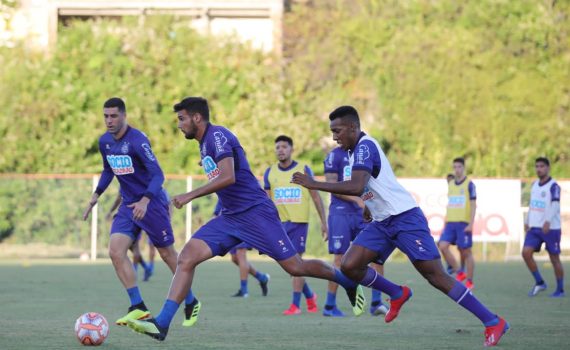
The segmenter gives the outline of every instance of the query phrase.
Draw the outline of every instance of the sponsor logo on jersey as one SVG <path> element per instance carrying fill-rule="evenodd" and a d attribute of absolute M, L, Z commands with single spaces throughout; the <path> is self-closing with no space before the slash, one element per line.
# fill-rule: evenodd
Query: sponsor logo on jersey
<path fill-rule="evenodd" d="M 129 152 L 129 144 L 130 143 L 126 142 L 121 146 L 121 152 L 124 154 L 128 154 Z"/>
<path fill-rule="evenodd" d="M 209 181 L 213 180 L 214 179 L 220 175 L 220 170 L 217 166 L 217 165 L 214 161 L 210 156 L 206 156 L 206 157 L 202 159 L 202 166 L 206 174 Z"/>
<path fill-rule="evenodd" d="M 350 165 L 346 165 L 343 169 L 343 181 L 347 181 L 351 180 L 352 167 Z"/>
<path fill-rule="evenodd" d="M 227 139 L 223 132 L 219 131 L 217 131 L 213 133 L 216 150 L 217 153 L 221 153 L 224 152 L 224 147 L 228 140 Z"/>
<path fill-rule="evenodd" d="M 541 200 L 531 200 L 530 203 L 530 208 L 531 210 L 540 211 L 544 211 L 546 208 L 546 202 Z"/>
<path fill-rule="evenodd" d="M 156 159 L 152 151 L 151 147 L 148 143 L 145 143 L 141 144 L 142 149 L 143 148 L 145 156 L 149 159 L 149 160 L 154 162 Z"/>
<path fill-rule="evenodd" d="M 357 150 L 355 154 L 356 158 L 356 163 L 359 164 L 364 164 L 365 160 L 369 159 L 370 157 L 370 150 L 368 146 L 364 144 L 360 144 L 362 145 L 359 145 Z"/>
<path fill-rule="evenodd" d="M 302 197 L 302 192 L 301 188 L 297 187 L 280 187 L 273 190 L 275 204 L 297 204 L 301 203 Z"/>
<path fill-rule="evenodd" d="M 459 195 L 461 196 L 449 196 L 448 207 L 451 208 L 464 208 L 466 204 L 465 196 L 463 195 Z"/>
<path fill-rule="evenodd" d="M 332 168 L 333 166 L 334 157 L 334 153 L 332 151 L 328 156 L 325 161 L 325 167 L 328 168 Z"/>
<path fill-rule="evenodd" d="M 130 156 L 126 155 L 107 155 L 106 157 L 107 161 L 112 169 L 113 173 L 118 176 L 123 175 L 130 174 L 135 172 L 132 160 Z"/>
<path fill-rule="evenodd" d="M 363 201 L 372 200 L 374 197 L 374 195 L 372 191 L 366 186 L 364 189 L 363 194 L 362 192 L 361 198 Z"/>

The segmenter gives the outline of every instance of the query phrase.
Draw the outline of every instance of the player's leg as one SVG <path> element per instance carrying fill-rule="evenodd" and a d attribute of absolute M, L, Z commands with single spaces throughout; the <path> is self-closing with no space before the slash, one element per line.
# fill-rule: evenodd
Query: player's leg
<path fill-rule="evenodd" d="M 455 244 L 457 239 L 456 235 L 456 231 L 454 229 L 454 223 L 447 222 L 441 235 L 440 239 L 438 243 L 438 247 L 444 259 L 447 264 L 447 271 L 451 274 L 456 273 L 460 271 L 460 267 L 455 258 L 451 249 L 451 245 Z"/>
<path fill-rule="evenodd" d="M 232 259 L 235 259 L 235 263 L 236 263 L 239 269 L 240 283 L 240 288 L 237 293 L 232 296 L 237 297 L 248 297 L 248 283 L 249 265 L 247 261 L 246 252 L 246 248 L 237 248 L 234 255 L 232 255 Z"/>
<path fill-rule="evenodd" d="M 138 271 L 138 265 L 142 260 L 140 249 L 138 242 L 138 239 L 135 239 L 133 243 L 129 249 L 132 253 L 132 261 L 133 267 L 135 271 L 135 276 Z"/>
<path fill-rule="evenodd" d="M 388 309 L 382 302 L 382 295 L 381 291 L 374 289 L 371 290 L 371 295 L 370 314 L 374 316 L 383 315 L 387 313 Z M 384 277 L 384 264 L 372 263 L 369 265 L 378 273 Z"/>
<path fill-rule="evenodd" d="M 154 265 L 156 254 L 156 248 L 150 239 L 147 240 L 147 241 L 149 253 L 149 261 L 148 265 L 150 270 L 151 276 L 154 272 Z"/>
<path fill-rule="evenodd" d="M 329 281 L 328 286 L 326 303 L 323 312 L 323 316 L 332 317 L 344 317 L 344 313 L 337 307 L 336 302 L 336 297 L 338 286 L 336 282 Z M 343 254 L 333 254 L 333 265 L 336 269 L 340 269 Z"/>
<path fill-rule="evenodd" d="M 546 245 L 546 249 L 549 254 L 550 260 L 553 266 L 557 284 L 556 290 L 549 297 L 565 297 L 564 288 L 564 272 L 562 264 L 560 258 L 560 248 L 561 230 L 550 230 L 549 234 L 544 234 L 544 238 Z"/>
<path fill-rule="evenodd" d="M 473 280 L 475 263 L 474 258 L 472 251 L 472 247 L 473 243 L 472 238 L 472 232 L 466 232 L 465 229 L 468 224 L 466 223 L 462 223 L 456 228 L 458 229 L 457 238 L 457 244 L 461 257 L 462 267 L 465 266 L 465 274 L 466 284 L 467 288 L 472 289 L 474 288 Z M 460 270 L 463 271 L 463 268 Z M 460 278 L 457 279 L 461 280 Z"/>
<path fill-rule="evenodd" d="M 524 261 L 532 275 L 535 280 L 535 284 L 528 293 L 528 296 L 532 297 L 535 296 L 542 291 L 546 290 L 547 286 L 541 275 L 533 256 L 535 252 L 540 251 L 543 242 L 540 229 L 532 228 L 527 232 L 525 239 L 522 251 L 522 256 Z"/>
<path fill-rule="evenodd" d="M 245 275 L 246 279 L 248 274 L 252 275 L 259 283 L 261 290 L 263 296 L 267 296 L 269 291 L 268 286 L 270 279 L 270 275 L 257 270 L 247 259 L 247 251 L 252 248 L 244 242 L 238 246 L 238 250 L 243 251 L 242 256 L 240 259 L 240 269 L 243 264 L 246 273 Z"/>

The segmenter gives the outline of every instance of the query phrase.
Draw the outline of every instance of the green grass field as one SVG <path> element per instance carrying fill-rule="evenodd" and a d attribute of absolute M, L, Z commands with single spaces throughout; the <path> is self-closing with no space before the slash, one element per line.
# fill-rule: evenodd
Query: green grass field
<path fill-rule="evenodd" d="M 227 261 L 214 261 L 202 265 L 198 270 L 194 291 L 203 303 L 201 318 L 195 327 L 188 329 L 181 326 L 182 312 L 178 313 L 165 342 L 159 343 L 145 336 L 136 334 L 125 328 L 111 325 L 110 336 L 102 347 L 108 349 L 148 349 L 152 347 L 163 349 L 418 349 L 467 349 L 482 348 L 483 328 L 477 319 L 432 288 L 406 263 L 388 263 L 387 275 L 396 282 L 409 284 L 414 290 L 414 296 L 395 322 L 389 324 L 367 314 L 357 318 L 350 316 L 343 319 L 327 319 L 318 314 L 304 314 L 294 317 L 281 316 L 281 312 L 290 303 L 290 279 L 274 262 L 255 261 L 258 268 L 271 274 L 270 295 L 262 298 L 256 280 L 250 279 L 250 298 L 236 299 L 228 297 L 238 289 L 237 269 Z M 94 311 L 103 314 L 110 323 L 124 314 L 128 305 L 128 298 L 119 283 L 110 264 L 37 264 L 32 261 L 31 265 L 0 264 L 0 349 L 73 349 L 82 347 L 75 338 L 73 328 L 76 317 L 85 312 Z M 522 263 L 478 264 L 476 273 L 476 295 L 491 308 L 502 315 L 510 322 L 512 329 L 503 339 L 499 347 L 513 349 L 564 349 L 570 342 L 570 298 L 550 299 L 545 292 L 532 300 L 525 295 L 531 285 L 531 276 Z M 146 302 L 153 312 L 158 312 L 167 291 L 171 276 L 161 263 L 150 282 L 141 282 L 140 286 Z M 326 294 L 326 283 L 311 279 L 311 286 L 320 296 L 321 307 Z M 552 290 L 554 279 L 551 267 L 541 265 L 541 270 Z M 339 290 L 340 307 L 348 314 L 350 310 L 344 292 Z M 371 292 L 365 291 L 368 299 Z M 568 263 L 565 271 L 570 271 Z"/>

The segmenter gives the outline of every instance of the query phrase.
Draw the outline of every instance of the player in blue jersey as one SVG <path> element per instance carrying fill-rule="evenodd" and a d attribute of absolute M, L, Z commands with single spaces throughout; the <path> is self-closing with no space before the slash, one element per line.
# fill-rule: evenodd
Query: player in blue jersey
<path fill-rule="evenodd" d="M 195 269 L 199 264 L 217 255 L 224 255 L 233 247 L 244 242 L 277 261 L 283 269 L 291 275 L 313 277 L 335 281 L 346 289 L 355 313 L 360 315 L 364 310 L 362 288 L 342 274 L 339 270 L 320 260 L 304 260 L 299 256 L 281 224 L 276 207 L 268 197 L 251 171 L 244 150 L 236 136 L 228 129 L 210 123 L 210 113 L 207 100 L 197 97 L 187 97 L 173 107 L 178 117 L 178 126 L 187 139 L 194 139 L 198 141 L 203 168 L 210 182 L 190 192 L 173 197 L 173 203 L 178 209 L 195 199 L 213 193 L 217 194 L 223 208 L 221 215 L 209 221 L 199 229 L 185 245 L 179 256 L 177 269 L 170 288 L 168 296 L 159 314 L 153 319 L 142 321 L 129 319 L 128 326 L 137 332 L 146 334 L 161 341 L 166 338 L 169 326 L 187 291 L 191 287 Z"/>
<path fill-rule="evenodd" d="M 294 174 L 292 181 L 308 188 L 344 195 L 361 196 L 373 217 L 373 221 L 362 231 L 358 235 L 342 260 L 341 269 L 344 274 L 363 285 L 382 291 L 390 296 L 390 308 L 385 318 L 385 322 L 391 322 L 397 317 L 402 306 L 413 295 L 410 287 L 397 285 L 386 279 L 367 265 L 371 262 L 379 260 L 385 262 L 394 249 L 398 248 L 407 255 L 414 266 L 428 282 L 475 315 L 485 326 L 485 346 L 495 346 L 510 326 L 504 320 L 488 310 L 463 284 L 457 281 L 444 271 L 436 245 L 432 237 L 425 217 L 410 194 L 398 183 L 389 163 L 378 142 L 361 131 L 358 113 L 353 106 L 341 106 L 332 112 L 329 117 L 333 139 L 344 149 L 349 151 L 352 171 L 350 180 L 336 183 L 316 181 L 306 174 L 298 173 Z"/>
<path fill-rule="evenodd" d="M 535 284 L 527 295 L 534 297 L 540 292 L 547 289 L 547 285 L 542 278 L 537 265 L 533 257 L 534 253 L 540 251 L 542 245 L 544 242 L 553 267 L 557 283 L 557 289 L 549 296 L 557 298 L 565 296 L 563 284 L 564 273 L 562 264 L 560 260 L 561 221 L 560 212 L 560 204 L 561 188 L 550 175 L 550 163 L 548 159 L 544 157 L 536 158 L 535 164 L 535 168 L 538 180 L 533 182 L 530 195 L 529 212 L 525 219 L 525 227 L 526 235 L 522 255 L 525 262 L 535 280 Z"/>
<path fill-rule="evenodd" d="M 117 213 L 114 217 L 110 233 L 109 254 L 118 277 L 125 288 L 131 303 L 127 314 L 116 321 L 116 325 L 126 325 L 128 320 L 149 318 L 150 314 L 142 298 L 136 282 L 136 275 L 127 254 L 128 249 L 133 245 L 141 231 L 145 231 L 157 249 L 161 257 L 173 272 L 176 268 L 177 253 L 173 246 L 174 240 L 170 219 L 167 195 L 163 188 L 164 175 L 152 150 L 148 139 L 144 133 L 128 125 L 125 103 L 119 98 L 111 98 L 104 103 L 104 119 L 107 131 L 99 140 L 99 148 L 103 162 L 103 170 L 96 190 L 93 194 L 88 206 L 83 215 L 85 221 L 99 197 L 107 188 L 115 176 L 119 182 L 122 202 Z M 185 294 L 186 308 L 186 316 L 183 325 L 192 326 L 197 320 L 201 305 L 190 290 Z"/>
<path fill-rule="evenodd" d="M 260 272 L 254 268 L 254 266 L 247 260 L 247 251 L 252 247 L 245 243 L 242 243 L 231 249 L 230 252 L 232 262 L 239 268 L 240 282 L 240 287 L 236 293 L 231 297 L 240 297 L 245 298 L 249 296 L 248 287 L 248 275 L 250 274 L 258 280 L 263 296 L 267 296 L 268 292 L 268 285 L 270 278 L 269 274 Z M 218 201 L 214 210 L 214 217 L 221 215 L 222 207 L 219 201 Z"/>
<path fill-rule="evenodd" d="M 328 225 L 328 244 L 329 254 L 334 254 L 334 266 L 340 268 L 342 258 L 357 235 L 365 226 L 363 215 L 364 203 L 360 197 L 335 194 L 332 194 L 329 208 Z M 352 171 L 349 161 L 349 153 L 338 146 L 328 154 L 324 162 L 324 168 L 325 178 L 327 182 L 333 182 L 346 181 L 350 180 Z M 329 282 L 325 307 L 323 311 L 323 316 L 334 317 L 343 317 L 344 313 L 336 306 L 336 300 L 337 284 L 333 282 Z M 376 316 L 387 313 L 387 307 L 382 304 L 380 291 L 372 289 L 372 297 L 370 309 L 370 314 Z M 383 274 L 383 265 L 373 263 L 373 267 L 381 274 Z"/>

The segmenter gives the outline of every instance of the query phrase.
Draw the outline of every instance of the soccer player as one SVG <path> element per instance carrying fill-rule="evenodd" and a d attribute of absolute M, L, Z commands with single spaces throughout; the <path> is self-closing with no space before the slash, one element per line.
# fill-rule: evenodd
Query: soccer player
<path fill-rule="evenodd" d="M 157 249 L 161 257 L 173 272 L 176 268 L 177 253 L 173 246 L 174 241 L 166 193 L 163 189 L 164 176 L 157 160 L 151 149 L 150 142 L 144 133 L 128 125 L 125 103 L 122 99 L 114 97 L 106 101 L 103 106 L 104 120 L 108 131 L 99 138 L 99 148 L 103 162 L 103 170 L 96 190 L 93 194 L 88 206 L 83 215 L 85 221 L 99 197 L 107 188 L 115 175 L 119 182 L 122 201 L 117 213 L 114 217 L 110 233 L 109 254 L 118 277 L 125 288 L 131 303 L 127 314 L 116 321 L 116 325 L 126 325 L 128 320 L 144 319 L 149 318 L 150 314 L 142 298 L 136 282 L 136 275 L 127 254 L 128 249 L 132 246 L 141 230 L 145 231 Z M 201 304 L 189 290 L 184 297 L 186 302 L 184 326 L 193 326 L 197 320 Z"/>
<path fill-rule="evenodd" d="M 390 307 L 384 322 L 391 322 L 397 317 L 403 304 L 411 298 L 412 292 L 409 287 L 397 285 L 386 279 L 368 266 L 370 262 L 379 260 L 385 262 L 394 249 L 398 248 L 406 254 L 416 269 L 429 283 L 476 316 L 486 326 L 484 346 L 495 346 L 510 326 L 504 320 L 488 310 L 463 284 L 457 281 L 444 271 L 436 245 L 430 233 L 427 220 L 410 194 L 398 183 L 389 163 L 377 140 L 361 132 L 358 113 L 353 106 L 341 106 L 333 111 L 329 116 L 333 139 L 344 149 L 350 152 L 350 163 L 352 167 L 350 180 L 336 183 L 316 181 L 306 174 L 295 173 L 291 181 L 311 189 L 352 196 L 360 195 L 369 209 L 373 219 L 357 236 L 343 258 L 340 270 L 347 276 L 363 285 L 382 291 L 390 296 Z"/>
<path fill-rule="evenodd" d="M 329 253 L 334 255 L 333 263 L 335 267 L 340 268 L 342 257 L 356 236 L 364 227 L 364 220 L 363 215 L 364 203 L 360 197 L 334 194 L 332 194 L 329 209 L 328 223 L 329 233 L 328 245 Z M 351 177 L 351 167 L 349 163 L 349 153 L 338 146 L 332 150 L 327 156 L 324 162 L 324 168 L 325 178 L 327 182 L 349 181 Z M 336 300 L 337 284 L 333 282 L 329 282 L 325 307 L 323 311 L 323 316 L 334 317 L 343 317 L 344 313 L 336 306 Z M 387 313 L 387 307 L 382 304 L 380 291 L 372 289 L 372 297 L 370 309 L 370 314 L 375 316 Z M 373 267 L 381 274 L 383 274 L 383 265 L 373 263 Z"/>
<path fill-rule="evenodd" d="M 455 176 L 453 181 L 448 182 L 448 201 L 446 223 L 438 245 L 446 261 L 452 266 L 453 270 L 457 272 L 456 279 L 462 283 L 465 279 L 467 288 L 474 289 L 473 278 L 475 261 L 472 252 L 472 233 L 476 210 L 476 188 L 472 181 L 469 180 L 465 174 L 465 159 L 460 157 L 453 160 L 453 167 Z M 465 261 L 466 273 L 457 263 L 450 249 L 450 245 L 457 245 L 459 250 L 462 262 Z"/>
<path fill-rule="evenodd" d="M 299 256 L 281 224 L 276 207 L 264 191 L 251 171 L 244 150 L 236 136 L 228 129 L 210 123 L 210 113 L 207 100 L 199 97 L 187 97 L 173 107 L 178 116 L 178 127 L 184 134 L 187 139 L 196 139 L 199 143 L 199 148 L 203 167 L 210 182 L 189 192 L 173 197 L 173 203 L 178 209 L 195 199 L 216 192 L 223 208 L 221 215 L 209 221 L 199 229 L 185 245 L 178 258 L 178 266 L 170 288 L 168 296 L 160 312 L 155 318 L 147 320 L 128 320 L 128 326 L 139 333 L 146 334 L 158 340 L 166 339 L 169 326 L 184 296 L 191 287 L 195 269 L 197 265 L 217 255 L 223 256 L 233 247 L 243 242 L 248 244 L 277 261 L 283 269 L 291 275 L 313 277 L 335 281 L 346 289 L 355 314 L 362 314 L 364 310 L 364 296 L 361 287 L 330 265 L 320 260 L 305 260 Z"/>
<path fill-rule="evenodd" d="M 561 191 L 560 187 L 550 175 L 550 163 L 548 159 L 544 157 L 538 157 L 535 162 L 535 168 L 538 179 L 532 184 L 528 215 L 525 220 L 525 227 L 526 235 L 522 252 L 522 256 L 527 266 L 535 279 L 535 284 L 528 294 L 531 297 L 535 297 L 538 293 L 547 289 L 547 285 L 542 278 L 537 265 L 533 257 L 534 252 L 539 252 L 543 243 L 545 243 L 554 271 L 557 283 L 557 289 L 549 296 L 557 298 L 565 296 L 563 284 L 564 273 L 562 264 L 560 260 L 561 222 L 560 213 L 560 197 Z"/>
<path fill-rule="evenodd" d="M 249 296 L 248 289 L 248 273 L 258 280 L 263 296 L 267 296 L 268 292 L 268 283 L 271 275 L 257 271 L 247 259 L 247 250 L 252 248 L 245 243 L 242 243 L 230 250 L 231 259 L 234 264 L 238 266 L 240 277 L 240 287 L 236 293 L 231 297 L 240 297 L 245 298 Z M 220 202 L 218 200 L 214 212 L 214 217 L 220 216 L 222 209 Z"/>
<path fill-rule="evenodd" d="M 293 146 L 293 141 L 289 136 L 281 135 L 275 139 L 275 150 L 278 162 L 265 170 L 264 177 L 264 189 L 276 205 L 283 227 L 300 257 L 305 253 L 310 209 L 309 196 L 312 200 L 321 220 L 321 230 L 323 238 L 327 238 L 327 225 L 323 202 L 317 191 L 310 191 L 298 185 L 291 184 L 292 174 L 299 170 L 305 171 L 313 177 L 313 173 L 308 165 L 292 160 Z M 300 303 L 301 293 L 305 296 L 307 305 L 307 312 L 312 313 L 318 312 L 317 297 L 303 277 L 293 277 L 292 282 L 293 291 L 292 296 L 292 301 L 288 309 L 283 311 L 283 315 L 301 315 Z"/>

